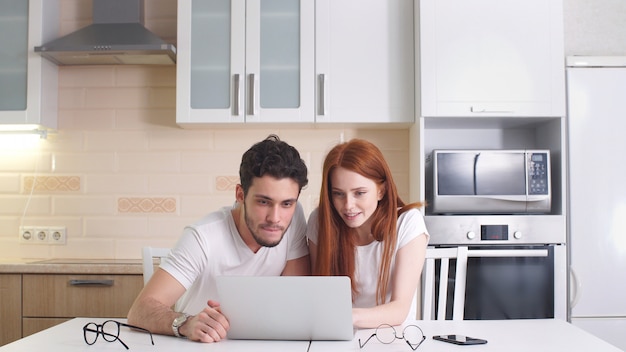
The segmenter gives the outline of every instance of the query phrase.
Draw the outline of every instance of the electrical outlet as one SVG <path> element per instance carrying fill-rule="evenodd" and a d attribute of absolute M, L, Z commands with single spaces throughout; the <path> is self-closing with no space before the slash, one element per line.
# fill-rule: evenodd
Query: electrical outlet
<path fill-rule="evenodd" d="M 47 230 L 49 230 L 48 242 L 52 244 L 62 245 L 66 243 L 66 228 L 64 227 L 51 227 Z"/>
<path fill-rule="evenodd" d="M 34 229 L 34 238 L 36 243 L 41 243 L 43 244 L 48 242 L 49 236 L 49 232 L 47 228 L 38 227 Z"/>
<path fill-rule="evenodd" d="M 25 244 L 41 244 L 66 245 L 66 228 L 61 226 L 52 226 L 48 227 L 44 226 L 19 226 L 19 242 Z"/>
<path fill-rule="evenodd" d="M 19 239 L 20 243 L 34 243 L 35 241 L 35 229 L 34 227 L 24 226 L 20 226 L 19 229 Z"/>

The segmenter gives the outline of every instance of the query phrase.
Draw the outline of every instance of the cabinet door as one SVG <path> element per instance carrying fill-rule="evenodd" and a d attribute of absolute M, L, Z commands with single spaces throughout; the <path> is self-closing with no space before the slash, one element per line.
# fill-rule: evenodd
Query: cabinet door
<path fill-rule="evenodd" d="M 313 122 L 313 92 L 314 0 L 225 0 L 207 1 L 178 1 L 177 117 L 177 122 L 183 124 L 193 123 L 290 122 Z"/>
<path fill-rule="evenodd" d="M 246 122 L 313 122 L 314 118 L 313 104 L 314 100 L 314 0 L 247 0 L 246 45 Z"/>
<path fill-rule="evenodd" d="M 27 79 L 28 39 L 28 2 L 21 0 L 9 0 L 0 2 L 0 33 L 4 33 L 5 35 L 0 36 L 0 69 L 0 110 L 5 111 L 24 111 L 26 107 Z"/>
<path fill-rule="evenodd" d="M 421 90 L 422 116 L 565 116 L 562 0 L 420 0 Z"/>
<path fill-rule="evenodd" d="M 243 109 L 243 87 L 245 63 L 245 0 L 225 0 L 203 1 L 182 0 L 178 2 L 177 55 L 177 123 L 244 122 Z"/>
<path fill-rule="evenodd" d="M 58 4 L 56 0 L 5 0 L 0 2 L 0 34 L 0 65 L 0 124 L 19 125 L 37 125 L 49 128 L 57 128 L 57 108 L 58 72 L 57 66 L 49 62 L 33 52 L 35 46 L 52 39 L 57 32 Z M 12 126 L 8 129 L 17 128 Z"/>
<path fill-rule="evenodd" d="M 414 122 L 414 42 L 414 6 L 412 0 L 316 0 L 316 123 L 323 122 L 410 123 Z"/>
<path fill-rule="evenodd" d="M 21 310 L 22 304 L 22 280 L 20 274 L 0 274 L 0 303 L 0 322 L 3 326 L 0 329 L 0 346 L 22 338 L 22 314 Z"/>

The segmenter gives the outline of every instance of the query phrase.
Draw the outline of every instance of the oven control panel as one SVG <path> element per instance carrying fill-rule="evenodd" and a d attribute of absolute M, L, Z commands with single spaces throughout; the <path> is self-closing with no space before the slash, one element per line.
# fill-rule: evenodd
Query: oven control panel
<path fill-rule="evenodd" d="M 566 244 L 566 224 L 563 216 L 482 216 L 478 215 L 474 216 L 432 216 L 426 215 L 424 218 L 430 237 L 429 245 L 460 245 L 483 244 L 513 245 L 518 244 Z"/>

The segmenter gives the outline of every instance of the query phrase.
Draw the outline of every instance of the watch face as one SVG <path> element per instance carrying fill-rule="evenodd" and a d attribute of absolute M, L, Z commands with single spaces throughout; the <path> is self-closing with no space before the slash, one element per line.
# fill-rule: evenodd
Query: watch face
<path fill-rule="evenodd" d="M 184 323 L 187 319 L 187 315 L 182 315 L 178 317 L 174 320 L 174 325 L 178 327 Z"/>

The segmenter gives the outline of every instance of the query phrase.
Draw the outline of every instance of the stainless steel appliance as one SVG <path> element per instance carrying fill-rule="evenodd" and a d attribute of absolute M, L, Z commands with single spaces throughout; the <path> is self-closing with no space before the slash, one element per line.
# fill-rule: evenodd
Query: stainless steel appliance
<path fill-rule="evenodd" d="M 176 47 L 172 44 L 167 43 L 144 26 L 144 0 L 93 0 L 92 7 L 93 23 L 83 28 L 34 48 L 35 52 L 58 65 L 114 65 L 118 64 L 171 65 L 176 63 Z"/>
<path fill-rule="evenodd" d="M 550 150 L 434 150 L 427 169 L 432 168 L 427 197 L 429 208 L 427 212 L 433 214 L 516 214 L 549 213 L 551 209 Z"/>
<path fill-rule="evenodd" d="M 488 319 L 567 318 L 567 264 L 565 238 L 565 222 L 562 216 L 543 215 L 539 216 L 458 216 L 425 216 L 426 224 L 431 234 L 430 246 L 439 247 L 468 246 L 468 259 L 464 319 Z M 453 271 L 448 281 L 453 281 Z"/>

